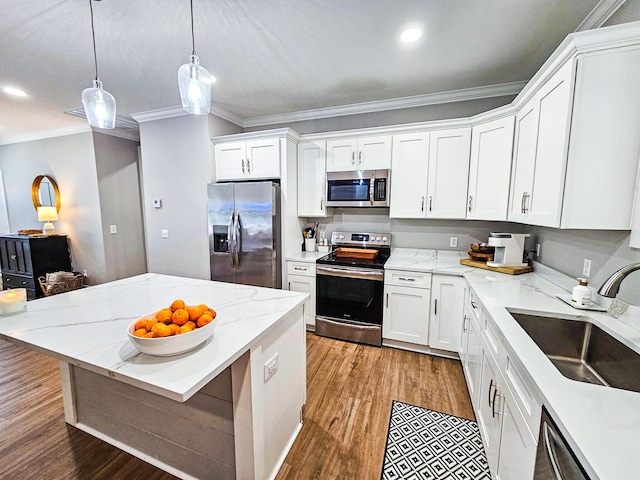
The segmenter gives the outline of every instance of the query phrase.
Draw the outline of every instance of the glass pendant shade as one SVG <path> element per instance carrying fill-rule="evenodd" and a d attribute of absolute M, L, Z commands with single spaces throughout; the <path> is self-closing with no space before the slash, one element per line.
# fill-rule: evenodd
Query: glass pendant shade
<path fill-rule="evenodd" d="M 93 87 L 84 89 L 82 93 L 82 101 L 84 108 L 85 114 L 89 124 L 94 127 L 104 129 L 112 129 L 115 127 L 116 113 L 116 102 L 113 96 L 102 88 L 102 83 L 99 79 L 93 80 Z"/>
<path fill-rule="evenodd" d="M 210 112 L 210 108 L 212 92 L 212 83 L 211 76 L 205 68 L 199 65 L 199 59 L 197 55 L 190 55 L 190 63 L 182 65 L 178 71 L 178 83 L 183 109 L 188 113 L 200 115 L 205 115 Z"/>

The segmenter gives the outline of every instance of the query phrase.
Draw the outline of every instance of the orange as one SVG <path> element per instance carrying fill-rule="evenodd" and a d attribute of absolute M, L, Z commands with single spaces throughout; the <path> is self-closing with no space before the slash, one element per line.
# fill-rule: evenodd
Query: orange
<path fill-rule="evenodd" d="M 145 336 L 147 332 L 146 328 L 143 327 L 143 328 L 136 329 L 133 333 L 133 335 L 137 337 L 141 337 Z"/>
<path fill-rule="evenodd" d="M 158 311 L 155 317 L 158 321 L 163 323 L 166 324 L 171 323 L 173 311 L 169 308 L 168 308 Z"/>
<path fill-rule="evenodd" d="M 177 299 L 173 301 L 170 307 L 173 312 L 174 312 L 179 309 L 184 309 L 185 307 L 185 303 L 184 301 L 180 299 Z"/>
<path fill-rule="evenodd" d="M 206 306 L 203 310 L 202 305 L 198 305 L 198 306 L 187 307 L 187 311 L 189 312 L 189 319 L 193 321 L 196 321 L 203 313 L 207 311 L 207 310 Z"/>
<path fill-rule="evenodd" d="M 185 309 L 178 309 L 173 312 L 172 319 L 173 323 L 174 323 L 178 325 L 184 325 L 189 319 L 189 314 L 187 310 Z"/>
<path fill-rule="evenodd" d="M 213 321 L 213 317 L 209 314 L 204 314 L 199 317 L 197 321 L 197 325 L 198 327 L 202 327 Z"/>
<path fill-rule="evenodd" d="M 171 323 L 167 326 L 169 327 L 171 331 L 171 335 L 175 335 L 177 331 L 180 327 L 180 326 L 174 323 Z"/>
<path fill-rule="evenodd" d="M 142 319 L 140 320 L 139 320 L 135 323 L 134 330 L 145 329 L 146 329 L 146 324 L 147 320 L 146 319 Z"/>
<path fill-rule="evenodd" d="M 216 318 L 217 312 L 212 308 L 208 308 L 208 310 L 211 314 L 214 319 Z"/>
<path fill-rule="evenodd" d="M 185 326 L 189 326 L 192 329 L 198 328 L 195 322 L 188 320 L 185 324 Z"/>
<path fill-rule="evenodd" d="M 154 326 L 153 331 L 153 336 L 154 338 L 161 337 L 166 337 L 171 335 L 171 328 L 167 325 L 163 323 L 159 323 Z"/>
<path fill-rule="evenodd" d="M 155 319 L 150 319 L 146 321 L 146 325 L 145 326 L 147 331 L 150 332 L 151 332 L 153 327 L 158 323 L 158 320 L 154 318 Z"/>
<path fill-rule="evenodd" d="M 153 332 L 147 332 L 144 336 L 144 338 L 153 338 Z"/>
<path fill-rule="evenodd" d="M 178 335 L 190 332 L 194 329 L 189 325 L 182 325 L 184 326 L 180 326 L 176 333 L 176 335 Z"/>

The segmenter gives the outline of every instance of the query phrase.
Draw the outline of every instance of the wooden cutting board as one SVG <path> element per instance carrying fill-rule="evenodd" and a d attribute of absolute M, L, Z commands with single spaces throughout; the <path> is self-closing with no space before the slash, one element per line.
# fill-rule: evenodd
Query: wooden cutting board
<path fill-rule="evenodd" d="M 516 275 L 531 272 L 533 271 L 533 268 L 529 266 L 515 267 L 494 267 L 488 266 L 485 262 L 479 261 L 475 261 L 471 259 L 461 259 L 460 264 L 489 270 L 507 274 Z"/>

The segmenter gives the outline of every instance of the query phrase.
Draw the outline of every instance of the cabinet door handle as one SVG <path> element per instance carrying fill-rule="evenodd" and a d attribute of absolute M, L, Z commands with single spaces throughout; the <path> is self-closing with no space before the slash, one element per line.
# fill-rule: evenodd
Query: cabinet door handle
<path fill-rule="evenodd" d="M 528 207 L 528 198 L 531 196 L 527 193 L 529 192 L 525 192 L 524 197 L 524 204 L 523 213 L 527 213 L 529 208 Z"/>
<path fill-rule="evenodd" d="M 355 151 L 352 151 L 352 165 L 356 164 L 355 163 Z"/>
<path fill-rule="evenodd" d="M 421 210 L 423 213 L 424 209 L 424 204 L 425 198 L 423 195 L 421 198 Z"/>
<path fill-rule="evenodd" d="M 389 306 L 389 295 L 387 292 L 386 297 L 386 308 L 390 307 Z"/>
<path fill-rule="evenodd" d="M 429 212 L 433 211 L 432 210 L 432 196 L 429 196 Z"/>
<path fill-rule="evenodd" d="M 491 406 L 492 406 L 492 398 L 491 391 L 493 387 L 494 381 L 495 380 L 491 379 L 488 391 L 488 405 Z"/>
<path fill-rule="evenodd" d="M 494 391 L 492 405 L 492 417 L 495 418 L 501 414 L 501 412 L 500 411 L 496 411 L 495 407 L 496 405 L 496 399 L 497 397 L 502 398 L 502 394 L 499 394 L 498 392 L 497 385 Z"/>
<path fill-rule="evenodd" d="M 473 198 L 470 194 L 468 204 L 468 211 L 471 212 L 472 210 L 472 200 Z"/>
<path fill-rule="evenodd" d="M 464 316 L 463 321 L 463 333 L 466 333 L 467 329 L 467 324 L 468 318 L 465 314 Z"/>
<path fill-rule="evenodd" d="M 470 303 L 472 307 L 472 308 L 476 309 L 477 307 L 475 302 L 474 301 L 470 301 Z"/>
<path fill-rule="evenodd" d="M 437 315 L 437 299 L 435 299 L 434 302 L 434 315 Z"/>
<path fill-rule="evenodd" d="M 359 151 L 359 157 L 358 155 L 359 164 L 363 163 L 362 162 L 362 151 Z"/>
<path fill-rule="evenodd" d="M 250 168 L 250 161 L 251 160 L 247 159 L 247 172 L 250 176 L 251 173 Z"/>
<path fill-rule="evenodd" d="M 323 210 L 323 199 L 321 196 L 320 201 L 320 210 Z"/>
<path fill-rule="evenodd" d="M 291 290 L 291 283 L 289 280 L 288 285 L 288 290 Z"/>
<path fill-rule="evenodd" d="M 243 158 L 242 160 L 242 172 L 244 176 L 245 173 L 245 162 Z"/>

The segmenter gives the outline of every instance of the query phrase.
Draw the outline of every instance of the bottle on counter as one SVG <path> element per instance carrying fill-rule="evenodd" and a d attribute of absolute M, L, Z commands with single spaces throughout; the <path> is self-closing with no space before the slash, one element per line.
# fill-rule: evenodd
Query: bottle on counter
<path fill-rule="evenodd" d="M 575 304 L 578 307 L 588 307 L 591 303 L 591 290 L 588 286 L 587 280 L 583 278 L 577 278 L 579 284 L 574 287 L 572 291 L 571 302 Z"/>

